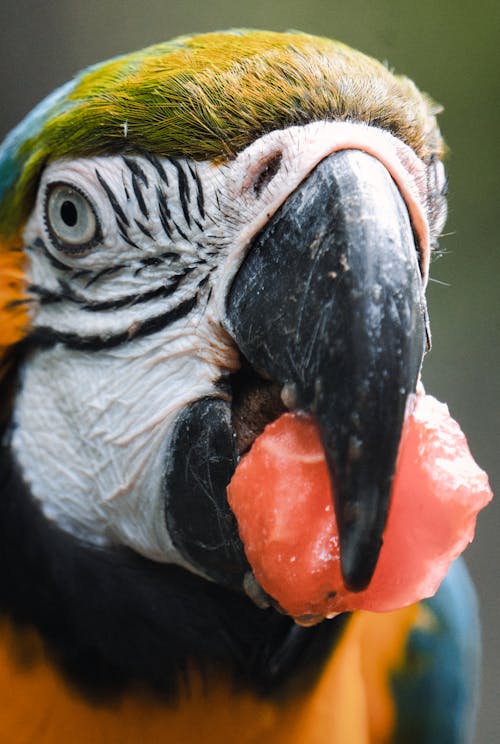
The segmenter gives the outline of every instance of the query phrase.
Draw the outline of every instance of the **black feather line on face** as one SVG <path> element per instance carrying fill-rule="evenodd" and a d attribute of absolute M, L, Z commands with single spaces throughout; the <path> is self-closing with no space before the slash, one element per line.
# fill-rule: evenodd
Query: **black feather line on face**
<path fill-rule="evenodd" d="M 131 685 L 144 684 L 161 695 L 174 700 L 183 688 L 189 667 L 194 663 L 208 679 L 211 673 L 224 673 L 238 685 L 264 695 L 294 693 L 313 683 L 345 624 L 345 616 L 312 628 L 297 628 L 290 619 L 270 610 L 260 610 L 243 594 L 224 589 L 178 567 L 155 563 L 124 549 L 100 549 L 81 543 L 44 518 L 19 473 L 4 438 L 0 451 L 0 543 L 2 550 L 0 585 L 0 611 L 10 617 L 18 627 L 31 626 L 39 631 L 57 665 L 81 691 L 95 701 L 103 701 L 124 691 Z"/>
<path fill-rule="evenodd" d="M 116 218 L 120 220 L 123 224 L 129 227 L 130 223 L 127 216 L 124 211 L 120 205 L 118 200 L 111 187 L 97 169 L 95 169 L 95 173 L 98 180 L 105 192 L 112 208 L 115 213 Z"/>
<path fill-rule="evenodd" d="M 160 315 L 147 318 L 130 329 L 110 335 L 95 335 L 83 336 L 73 332 L 61 332 L 47 326 L 38 326 L 31 331 L 26 340 L 35 348 L 50 348 L 58 343 L 62 343 L 68 348 L 85 351 L 96 351 L 114 348 L 129 341 L 155 333 L 189 314 L 194 308 L 198 300 L 197 294 L 182 302 L 173 308 Z"/>
<path fill-rule="evenodd" d="M 202 183 L 199 177 L 198 173 L 195 168 L 190 165 L 190 171 L 195 180 L 197 188 L 197 202 L 198 210 L 203 220 L 205 218 L 204 201 L 204 196 Z"/>
<path fill-rule="evenodd" d="M 187 242 L 189 242 L 189 240 L 186 234 L 185 233 L 179 226 L 175 220 L 172 220 L 173 224 L 179 235 Z"/>
<path fill-rule="evenodd" d="M 90 287 L 104 277 L 108 277 L 128 267 L 130 265 L 123 263 L 119 263 L 102 269 L 93 274 L 93 275 L 85 284 L 85 289 Z M 75 274 L 71 277 L 75 280 Z"/>
<path fill-rule="evenodd" d="M 156 194 L 158 202 L 158 210 L 161 223 L 163 229 L 165 233 L 170 240 L 172 239 L 172 234 L 169 222 L 171 218 L 171 214 L 168 205 L 167 199 L 159 187 L 156 187 Z"/>
<path fill-rule="evenodd" d="M 194 270 L 196 266 L 187 266 L 182 270 L 169 276 L 165 282 L 159 286 L 141 293 L 122 296 L 112 299 L 99 301 L 89 300 L 82 295 L 74 291 L 68 283 L 61 280 L 59 282 L 60 292 L 55 292 L 39 285 L 30 284 L 27 291 L 37 296 L 41 306 L 65 301 L 70 302 L 89 312 L 100 312 L 113 311 L 125 307 L 130 307 L 149 302 L 154 299 L 165 299 L 173 295 L 179 287 L 182 281 Z M 107 274 L 111 274 L 118 270 L 112 266 L 99 273 L 99 277 Z M 85 286 L 90 286 L 93 280 Z M 179 319 L 176 314 L 174 319 Z"/>
<path fill-rule="evenodd" d="M 191 222 L 189 210 L 190 192 L 189 182 L 187 177 L 180 162 L 173 158 L 169 158 L 169 160 L 176 170 L 178 178 L 178 186 L 179 196 L 183 213 L 187 226 L 191 227 Z"/>
<path fill-rule="evenodd" d="M 169 184 L 169 180 L 167 175 L 162 164 L 158 158 L 154 154 L 147 151 L 141 151 L 142 156 L 146 158 L 152 165 L 156 170 L 162 181 L 168 186 Z"/>
<path fill-rule="evenodd" d="M 124 156 L 123 158 L 124 162 L 133 175 L 140 179 L 147 188 L 149 184 L 148 179 L 146 174 L 137 161 L 131 158 Z"/>
<path fill-rule="evenodd" d="M 141 222 L 139 220 L 135 219 L 134 221 L 136 225 L 143 234 L 147 237 L 152 240 L 154 239 L 152 234 L 150 230 Z"/>
<path fill-rule="evenodd" d="M 139 180 L 133 173 L 132 176 L 132 186 L 140 211 L 147 220 L 149 217 L 149 211 L 146 204 L 144 197 L 142 193 L 140 185 Z"/>
<path fill-rule="evenodd" d="M 134 241 L 129 238 L 125 232 L 121 231 L 119 231 L 122 238 L 127 244 L 134 248 L 138 250 L 142 250 Z"/>

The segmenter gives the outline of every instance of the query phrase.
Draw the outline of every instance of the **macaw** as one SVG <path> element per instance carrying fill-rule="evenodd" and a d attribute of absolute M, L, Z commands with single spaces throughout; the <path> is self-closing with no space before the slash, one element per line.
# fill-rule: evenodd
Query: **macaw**
<path fill-rule="evenodd" d="M 407 398 L 415 391 L 430 337 L 424 291 L 432 253 L 446 217 L 446 181 L 441 160 L 445 147 L 435 119 L 439 108 L 408 79 L 341 43 L 304 34 L 237 30 L 179 38 L 90 67 L 44 100 L 6 138 L 0 150 L 1 552 L 0 741 L 13 743 L 106 742 L 232 742 L 451 743 L 471 741 L 477 693 L 478 630 L 475 594 L 463 564 L 455 563 L 434 598 L 388 613 L 349 612 L 307 628 L 266 602 L 249 565 L 225 491 L 240 458 L 267 424 L 289 408 L 314 415 L 338 490 L 336 506 L 344 581 L 355 592 L 370 584 L 390 508 L 390 490 Z M 353 437 L 365 444 L 353 453 Z"/>

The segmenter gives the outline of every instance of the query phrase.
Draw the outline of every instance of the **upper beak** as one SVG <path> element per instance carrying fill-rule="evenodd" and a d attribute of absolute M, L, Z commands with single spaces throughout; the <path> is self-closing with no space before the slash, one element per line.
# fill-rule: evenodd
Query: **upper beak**
<path fill-rule="evenodd" d="M 311 413 L 318 425 L 332 482 L 340 541 L 342 573 L 347 587 L 355 591 L 363 589 L 370 581 L 377 562 L 390 504 L 391 488 L 408 396 L 415 391 L 426 343 L 425 306 L 418 252 L 405 203 L 386 168 L 375 158 L 360 151 L 348 150 L 333 154 L 323 160 L 275 214 L 254 241 L 231 286 L 227 304 L 227 328 L 244 355 L 257 371 L 286 386 L 289 399 L 295 399 L 293 408 Z"/>

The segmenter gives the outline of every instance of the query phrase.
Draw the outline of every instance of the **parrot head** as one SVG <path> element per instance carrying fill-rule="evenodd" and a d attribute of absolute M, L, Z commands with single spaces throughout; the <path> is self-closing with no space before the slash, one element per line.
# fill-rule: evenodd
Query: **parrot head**
<path fill-rule="evenodd" d="M 234 31 L 176 39 L 90 68 L 47 98 L 7 137 L 0 151 L 0 348 L 4 394 L 2 459 L 29 493 L 30 502 L 52 528 L 103 553 L 126 547 L 156 564 L 172 564 L 219 585 L 256 592 L 235 521 L 225 491 L 239 460 L 266 426 L 285 411 L 305 411 L 316 420 L 333 484 L 344 580 L 355 591 L 368 585 L 377 562 L 390 504 L 390 493 L 407 400 L 415 391 L 429 337 L 425 293 L 431 251 L 442 228 L 446 210 L 442 141 L 435 118 L 438 108 L 406 78 L 396 76 L 379 63 L 339 43 L 303 34 Z"/>

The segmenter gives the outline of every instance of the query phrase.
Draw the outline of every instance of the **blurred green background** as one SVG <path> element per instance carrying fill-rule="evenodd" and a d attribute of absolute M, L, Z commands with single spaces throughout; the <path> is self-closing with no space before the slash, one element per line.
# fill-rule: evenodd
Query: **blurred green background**
<path fill-rule="evenodd" d="M 441 246 L 447 254 L 432 265 L 429 293 L 434 347 L 426 361 L 424 379 L 427 390 L 446 402 L 466 433 L 474 456 L 489 473 L 493 489 L 500 493 L 500 468 L 498 450 L 500 331 L 499 293 L 500 253 L 498 235 L 500 196 L 500 3 L 496 0 L 420 0 L 416 2 L 389 0 L 273 0 L 196 2 L 165 0 L 44 0 L 0 0 L 0 54 L 2 74 L 0 78 L 0 138 L 39 100 L 85 65 L 183 33 L 241 26 L 278 30 L 297 29 L 336 38 L 387 62 L 398 72 L 405 73 L 446 107 L 439 120 L 449 146 L 448 169 L 450 181 L 449 219 Z M 498 602 L 500 554 L 500 505 L 494 503 L 479 519 L 476 541 L 467 552 L 467 559 L 479 591 L 484 632 L 484 668 L 477 744 L 492 744 L 500 740 L 500 708 Z"/>

